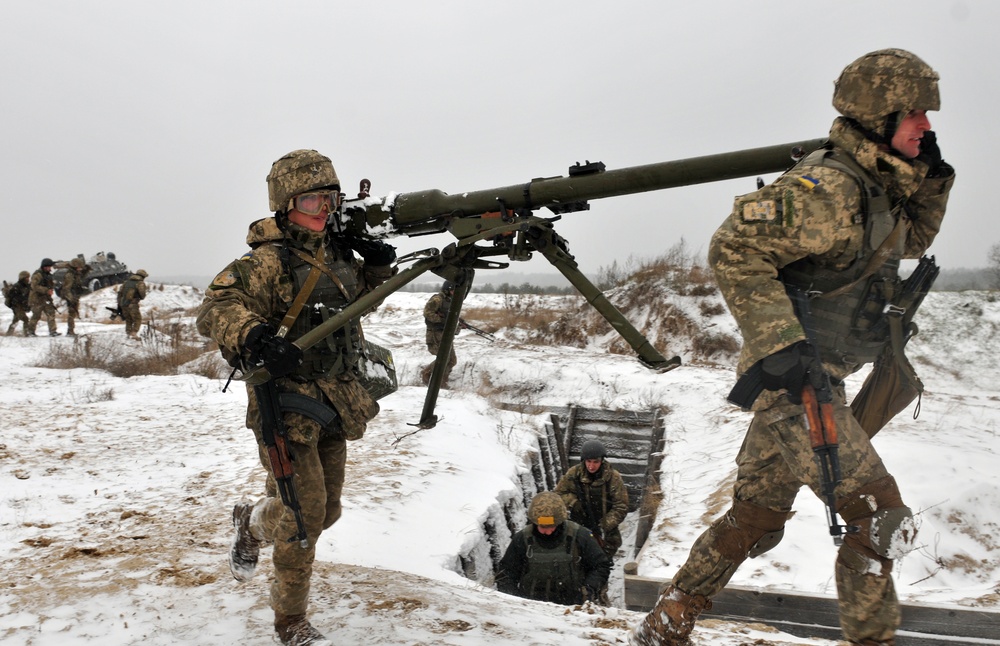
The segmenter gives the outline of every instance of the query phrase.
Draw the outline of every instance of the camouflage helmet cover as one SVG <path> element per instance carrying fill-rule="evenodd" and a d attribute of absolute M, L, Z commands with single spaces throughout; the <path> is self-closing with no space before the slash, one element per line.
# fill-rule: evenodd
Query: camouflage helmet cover
<path fill-rule="evenodd" d="M 536 525 L 560 525 L 568 519 L 568 512 L 564 503 L 559 495 L 553 492 L 540 492 L 532 500 L 529 507 L 528 514 L 529 520 Z"/>
<path fill-rule="evenodd" d="M 71 267 L 76 268 L 83 268 L 85 264 L 82 258 L 76 257 L 71 259 L 69 263 Z"/>
<path fill-rule="evenodd" d="M 866 54 L 848 65 L 835 82 L 833 105 L 841 114 L 857 121 L 865 128 L 880 134 L 887 116 L 897 112 L 905 114 L 913 110 L 940 110 L 940 98 L 938 85 L 939 75 L 925 62 L 910 52 L 899 49 L 883 49 Z"/>
<path fill-rule="evenodd" d="M 136 275 L 138 275 L 144 278 L 148 277 L 148 273 L 147 271 L 143 269 L 138 269 L 140 270 L 136 271 Z"/>
<path fill-rule="evenodd" d="M 24 270 L 20 271 L 18 276 L 19 280 L 27 279 L 30 278 L 30 274 L 27 270 Z"/>
<path fill-rule="evenodd" d="M 274 212 L 284 211 L 289 200 L 296 195 L 305 192 L 324 188 L 339 187 L 339 180 L 330 159 L 314 150 L 308 149 L 301 149 L 290 152 L 274 162 L 271 170 L 266 179 L 268 187 L 270 210 Z"/>

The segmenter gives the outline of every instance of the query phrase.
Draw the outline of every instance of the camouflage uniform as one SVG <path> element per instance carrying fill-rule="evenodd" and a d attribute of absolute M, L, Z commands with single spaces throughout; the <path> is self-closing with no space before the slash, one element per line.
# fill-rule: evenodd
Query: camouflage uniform
<path fill-rule="evenodd" d="M 38 321 L 44 315 L 47 321 L 50 336 L 58 336 L 56 321 L 56 312 L 52 297 L 54 289 L 54 279 L 51 273 L 51 265 L 43 265 L 32 274 L 30 281 L 29 304 L 32 314 L 26 334 L 30 336 L 35 336 Z"/>
<path fill-rule="evenodd" d="M 302 510 L 309 547 L 286 541 L 298 531 L 294 516 L 278 496 L 266 450 L 263 445 L 260 410 L 253 387 L 248 385 L 248 406 L 246 424 L 257 438 L 260 462 L 268 472 L 266 496 L 254 504 L 249 523 L 253 536 L 262 541 L 273 541 L 274 578 L 269 600 L 277 618 L 301 617 L 308 630 L 314 630 L 305 620 L 315 547 L 321 533 L 339 520 L 347 452 L 346 441 L 362 438 L 368 422 L 379 412 L 378 404 L 356 378 L 353 353 L 361 337 L 360 323 L 356 318 L 348 324 L 349 332 L 333 334 L 306 351 L 301 365 L 289 375 L 274 380 L 278 391 L 305 395 L 336 411 L 337 419 L 324 429 L 314 420 L 292 412 L 283 415 L 294 465 L 293 483 Z M 251 223 L 246 240 L 252 250 L 232 263 L 211 282 L 197 316 L 197 328 L 218 343 L 224 356 L 234 365 L 239 365 L 249 331 L 265 323 L 278 328 L 314 264 L 321 268 L 319 279 L 286 337 L 293 341 L 391 276 L 391 267 L 362 264 L 340 236 L 331 236 L 325 231 L 315 232 L 288 221 L 283 213 Z M 316 262 L 322 249 L 322 263 Z"/>
<path fill-rule="evenodd" d="M 558 495 L 551 492 L 542 492 L 533 499 L 528 515 L 532 522 L 514 535 L 498 566 L 495 578 L 498 591 L 521 597 L 568 605 L 580 604 L 586 600 L 597 601 L 600 591 L 606 586 L 610 574 L 611 562 L 588 529 L 567 519 L 567 512 Z M 543 535 L 535 528 L 540 519 L 544 525 L 558 525 L 551 535 Z"/>
<path fill-rule="evenodd" d="M 60 293 L 67 305 L 67 335 L 75 336 L 75 321 L 79 316 L 79 298 L 85 291 L 85 278 L 90 269 L 89 265 L 85 265 L 78 257 L 70 262 L 70 266 L 64 275 L 62 287 Z"/>
<path fill-rule="evenodd" d="M 23 333 L 27 335 L 29 328 L 29 320 L 27 314 L 30 289 L 30 274 L 26 271 L 20 272 L 18 280 L 8 287 L 5 296 L 5 304 L 13 311 L 13 319 L 7 330 L 7 335 L 11 335 L 14 331 L 18 322 L 22 322 L 23 326 Z"/>
<path fill-rule="evenodd" d="M 879 132 L 895 114 L 865 118 L 840 105 L 841 112 L 854 118 L 836 118 L 830 133 L 830 151 L 812 155 L 767 187 L 736 199 L 733 212 L 713 236 L 709 254 L 720 288 L 745 340 L 738 367 L 741 375 L 757 362 L 806 338 L 783 283 L 795 275 L 841 275 L 840 285 L 850 284 L 901 218 L 907 226 L 906 233 L 872 281 L 860 285 L 867 293 L 895 279 L 899 258 L 918 258 L 938 234 L 955 173 L 946 163 L 932 178 L 924 161 L 895 155 Z M 645 646 L 681 643 L 700 611 L 721 591 L 744 560 L 764 553 L 780 540 L 798 490 L 804 485 L 821 497 L 821 475 L 811 445 L 801 405 L 793 404 L 785 390 L 763 392 L 752 406 L 755 413 L 736 460 L 738 467 L 732 507 L 695 541 L 688 558 L 652 612 L 632 634 L 631 643 Z M 899 607 L 891 576 L 893 560 L 911 550 L 916 533 L 911 514 L 868 436 L 850 412 L 840 380 L 870 362 L 843 350 L 853 339 L 843 337 L 829 346 L 821 335 L 818 339 L 824 367 L 834 381 L 834 412 L 843 480 L 836 489 L 837 509 L 845 522 L 860 527 L 860 532 L 846 536 L 835 563 L 841 625 L 845 637 L 854 644 L 892 644 L 899 621 Z M 930 71 L 920 82 L 932 83 L 936 100 L 936 75 L 910 53 L 888 50 L 870 54 L 852 64 L 854 68 L 871 60 Z M 855 311 L 844 303 L 849 294 L 831 297 L 824 314 L 813 311 L 816 327 L 830 326 L 832 317 Z M 818 164 L 824 155 L 845 156 L 869 175 L 862 181 L 845 169 Z M 890 208 L 880 214 L 865 209 L 861 186 L 873 196 L 879 187 L 888 195 Z M 909 110 L 938 108 L 937 101 L 910 103 Z M 888 221 L 864 222 L 877 216 Z"/>
<path fill-rule="evenodd" d="M 628 494 L 620 473 L 611 466 L 606 459 L 602 459 L 601 467 L 592 475 L 583 463 L 575 465 L 564 474 L 555 488 L 570 512 L 570 519 L 586 527 L 603 540 L 603 549 L 612 560 L 623 541 L 619 527 L 628 512 Z M 580 499 L 581 492 L 585 500 Z M 585 510 L 584 505 L 590 510 Z"/>
<path fill-rule="evenodd" d="M 444 334 L 445 324 L 451 303 L 451 296 L 440 292 L 431 297 L 426 304 L 424 310 L 424 316 L 426 327 L 426 342 L 428 351 L 436 357 Z M 457 363 L 457 356 L 452 346 L 442 380 L 442 385 L 446 386 L 452 370 Z M 436 362 L 436 359 L 423 367 L 421 373 L 423 384 L 428 384 Z"/>
<path fill-rule="evenodd" d="M 142 317 L 140 309 L 140 302 L 147 296 L 147 286 L 143 279 L 148 275 L 144 270 L 140 270 L 125 281 L 120 288 L 118 294 L 118 306 L 125 324 L 125 331 L 128 337 L 137 338 L 142 324 Z"/>

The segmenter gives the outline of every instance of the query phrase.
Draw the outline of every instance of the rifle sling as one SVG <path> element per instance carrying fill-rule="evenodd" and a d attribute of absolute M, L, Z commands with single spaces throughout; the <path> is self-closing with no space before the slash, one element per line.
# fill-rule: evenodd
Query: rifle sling
<path fill-rule="evenodd" d="M 909 220 L 901 215 L 898 219 L 894 228 L 869 259 L 861 275 L 856 279 L 831 291 L 819 294 L 815 297 L 827 299 L 835 297 L 849 291 L 860 283 L 876 273 L 888 260 L 897 246 L 898 242 L 908 229 Z"/>
<path fill-rule="evenodd" d="M 325 254 L 324 246 L 320 246 L 316 253 L 316 259 L 314 260 L 298 250 L 292 249 L 291 251 L 310 264 L 312 268 L 299 292 L 283 318 L 276 335 L 283 338 L 288 332 L 298 316 L 318 281 Z"/>

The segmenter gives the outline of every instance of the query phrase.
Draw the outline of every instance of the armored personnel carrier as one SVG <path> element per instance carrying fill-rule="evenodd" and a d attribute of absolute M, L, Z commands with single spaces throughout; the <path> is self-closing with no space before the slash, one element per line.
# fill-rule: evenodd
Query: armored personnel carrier
<path fill-rule="evenodd" d="M 104 287 L 123 283 L 132 273 L 125 264 L 117 261 L 116 256 L 113 252 L 106 252 L 100 251 L 84 261 L 91 268 L 86 277 L 86 286 L 89 292 L 93 292 Z M 53 273 L 57 289 L 61 287 L 64 274 L 69 269 L 69 261 L 56 261 Z M 78 254 L 77 258 L 84 259 L 84 254 Z"/>

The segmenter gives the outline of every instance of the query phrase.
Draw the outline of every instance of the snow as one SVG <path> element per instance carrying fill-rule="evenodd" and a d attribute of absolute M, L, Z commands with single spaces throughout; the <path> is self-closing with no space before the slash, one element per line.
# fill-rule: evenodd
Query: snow
<path fill-rule="evenodd" d="M 609 408 L 666 407 L 667 444 L 661 483 L 665 499 L 642 553 L 619 555 L 611 593 L 621 606 L 620 565 L 636 559 L 641 576 L 671 577 L 693 541 L 728 504 L 737 453 L 749 417 L 723 401 L 734 380 L 730 362 L 688 362 L 687 346 L 659 349 L 684 356 L 686 365 L 662 375 L 647 370 L 631 357 L 608 353 L 597 339 L 584 349 L 526 344 L 502 330 L 495 344 L 467 332 L 459 335 L 452 389 L 440 392 L 435 429 L 416 429 L 424 398 L 418 371 L 430 358 L 423 344 L 422 310 L 428 294 L 396 293 L 365 322 L 368 338 L 392 349 L 402 387 L 388 398 L 363 439 L 350 443 L 343 518 L 321 537 L 313 580 L 310 619 L 338 644 L 620 644 L 642 614 L 615 607 L 565 607 L 508 597 L 491 588 L 487 523 L 507 542 L 504 508 L 523 524 L 524 487 L 534 486 L 525 455 L 535 449 L 545 415 L 500 409 L 499 401 L 537 411 L 569 404 Z M 47 338 L 0 337 L 3 377 L 0 394 L 0 582 L 0 640 L 5 646 L 62 644 L 273 644 L 267 595 L 271 552 L 265 548 L 257 575 L 244 585 L 232 580 L 227 562 L 232 504 L 261 494 L 264 478 L 251 433 L 243 426 L 246 398 L 242 385 L 192 374 L 119 378 L 101 370 L 36 368 L 53 350 L 83 344 L 140 354 L 165 344 L 164 337 L 147 334 L 141 343 L 126 339 L 121 323 L 109 324 L 104 306 L 114 304 L 113 288 L 84 297 L 79 339 Z M 876 446 L 917 516 L 919 549 L 897 563 L 896 580 L 901 600 L 996 609 L 1000 602 L 1000 478 L 997 468 L 1000 366 L 995 359 L 1000 306 L 988 292 L 930 294 L 918 319 L 921 329 L 909 352 L 927 387 L 916 421 L 905 411 L 875 438 Z M 738 570 L 735 585 L 833 595 L 833 546 L 821 502 L 804 490 L 781 545 Z M 759 625 L 703 620 L 696 629 L 694 644 L 834 644 L 828 640 L 795 638 Z M 190 287 L 153 285 L 142 311 L 154 311 L 159 330 L 190 322 L 201 293 Z M 472 294 L 466 307 L 501 309 L 507 305 L 501 295 Z M 716 315 L 718 328 L 732 331 L 732 322 Z M 4 330 L 12 318 L 6 308 L 0 315 Z M 570 306 L 564 297 L 537 297 Z"/>

